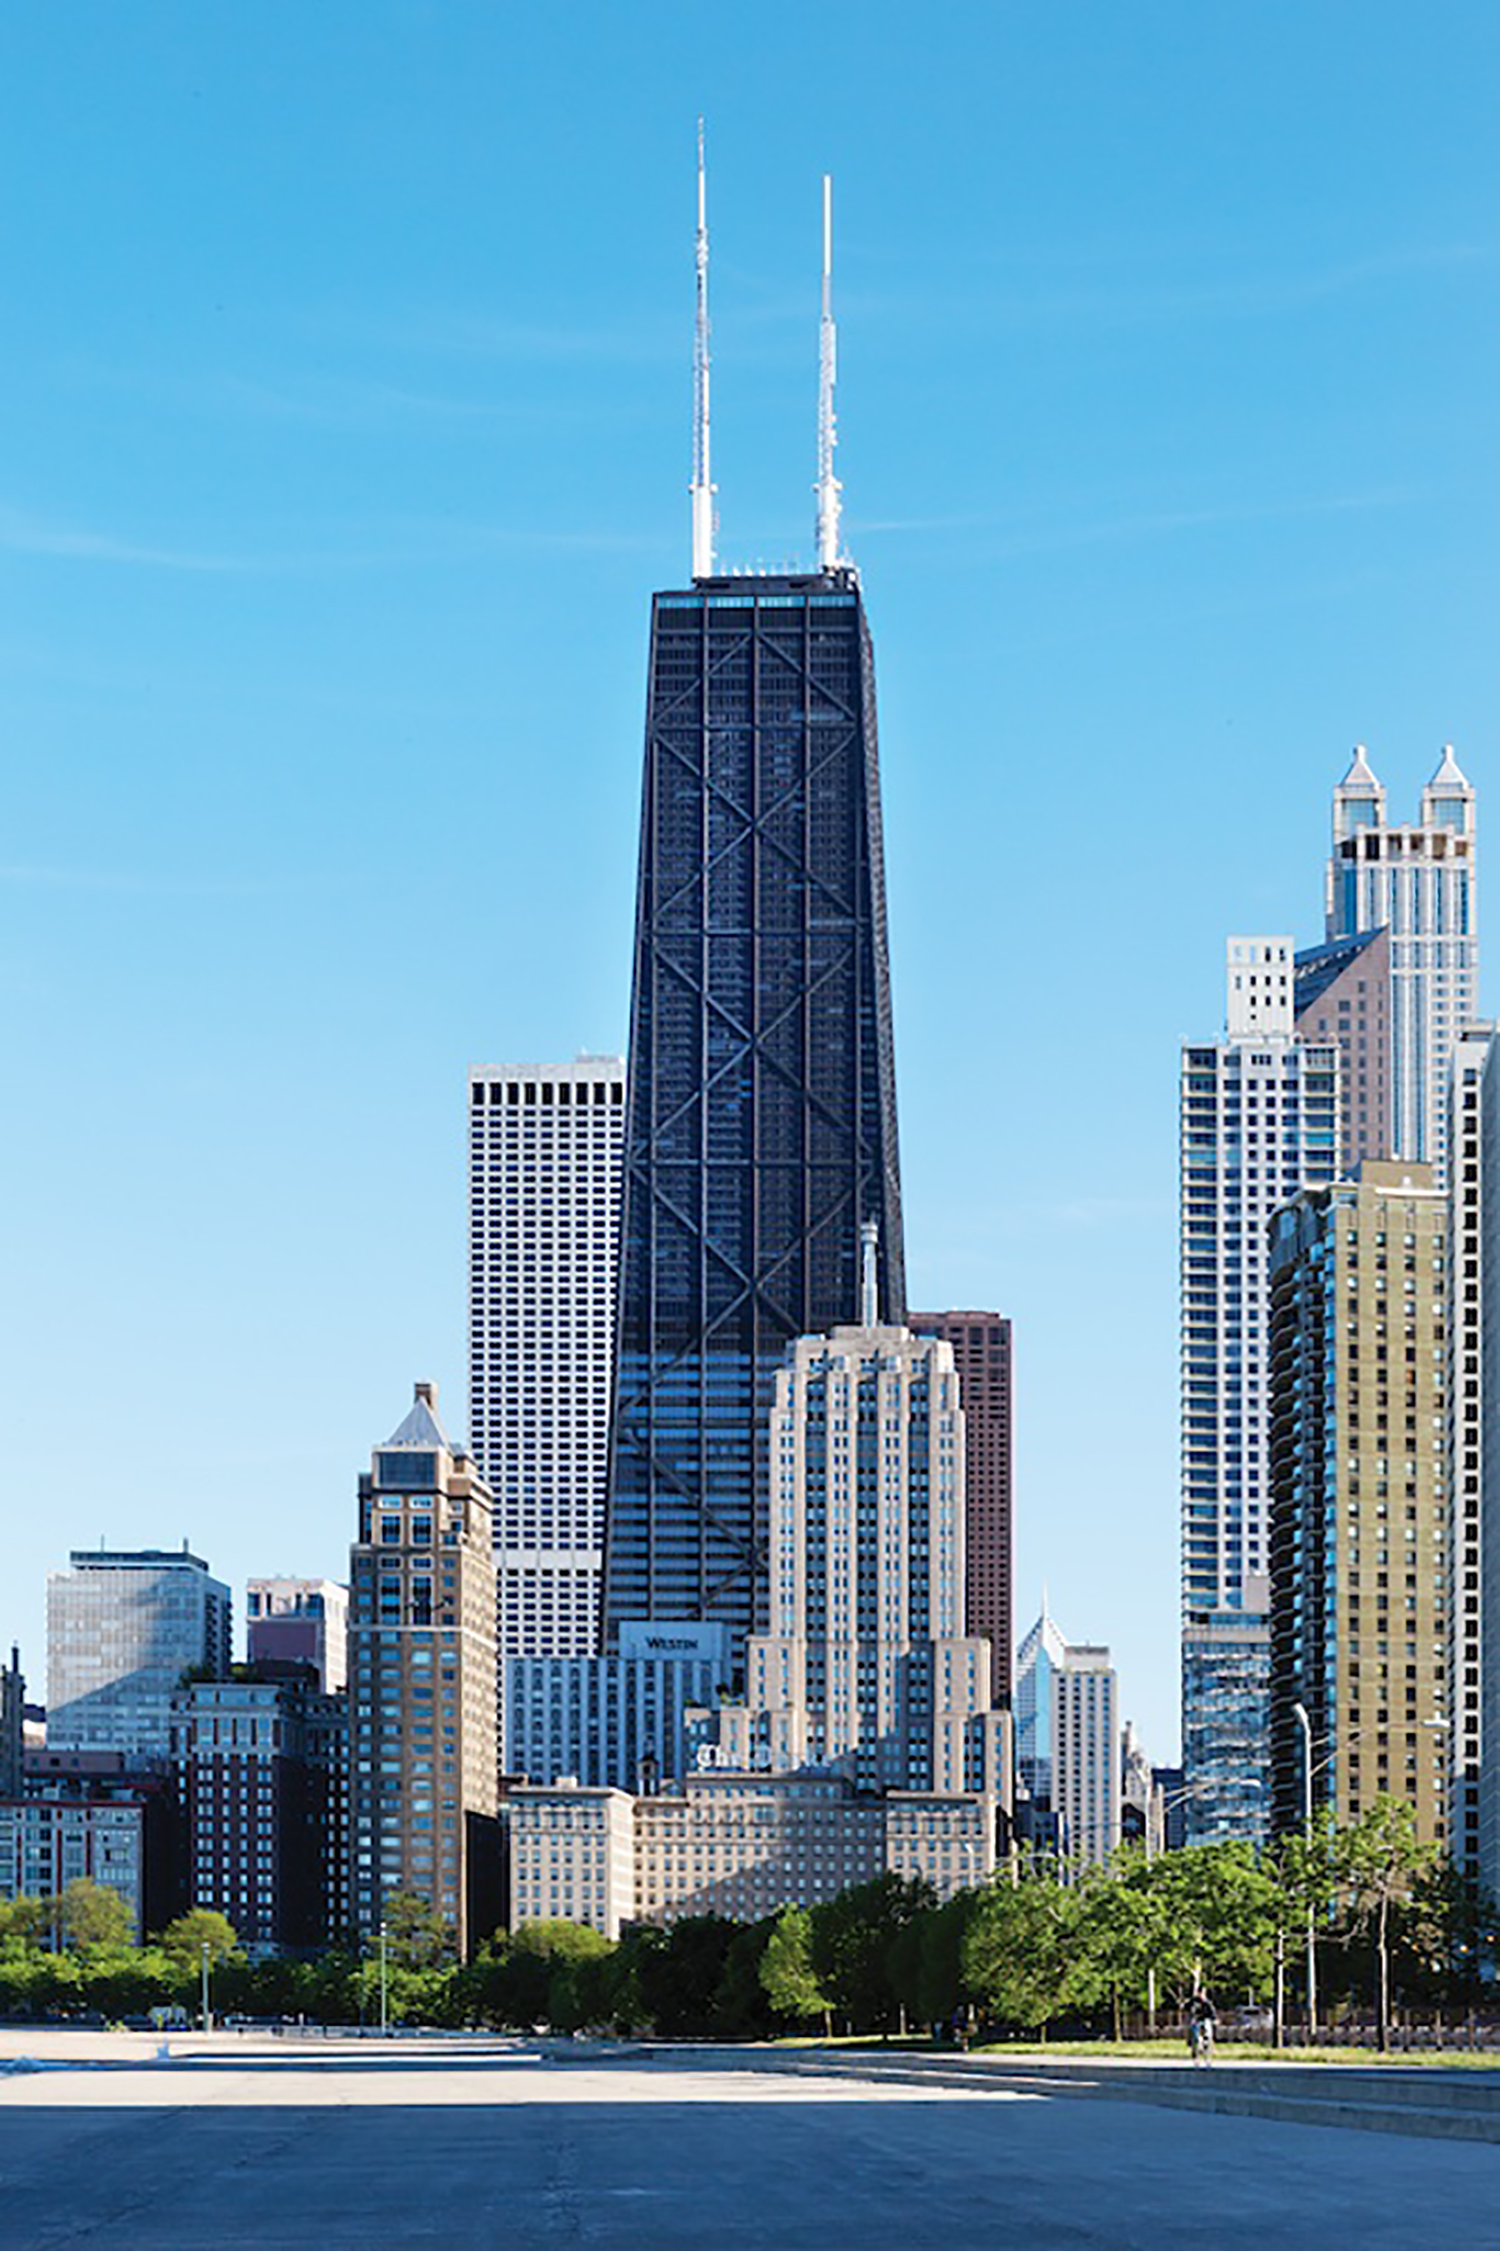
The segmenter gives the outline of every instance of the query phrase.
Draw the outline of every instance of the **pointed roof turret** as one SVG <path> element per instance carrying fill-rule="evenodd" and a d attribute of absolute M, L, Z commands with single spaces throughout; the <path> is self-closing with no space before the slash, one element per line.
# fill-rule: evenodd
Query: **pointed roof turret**
<path fill-rule="evenodd" d="M 437 1387 L 433 1382 L 417 1382 L 414 1387 L 414 1405 L 385 1444 L 387 1449 L 406 1447 L 454 1451 L 436 1413 Z"/>
<path fill-rule="evenodd" d="M 1340 792 L 1353 792 L 1361 794 L 1381 793 L 1382 787 L 1369 765 L 1365 745 L 1356 744 L 1349 769 L 1339 786 Z"/>
<path fill-rule="evenodd" d="M 1472 791 L 1472 786 L 1456 761 L 1453 745 L 1445 745 L 1439 766 L 1427 788 L 1439 794 L 1467 793 Z"/>

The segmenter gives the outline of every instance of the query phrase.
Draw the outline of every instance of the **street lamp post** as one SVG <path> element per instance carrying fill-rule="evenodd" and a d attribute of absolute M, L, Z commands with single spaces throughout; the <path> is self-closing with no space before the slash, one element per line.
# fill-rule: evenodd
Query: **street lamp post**
<path fill-rule="evenodd" d="M 388 2031 L 387 1945 L 387 1927 L 383 1920 L 379 1931 L 380 1953 L 380 2030 L 383 2037 Z"/>
<path fill-rule="evenodd" d="M 1310 1847 L 1313 1833 L 1313 1804 L 1312 1793 L 1313 1771 L 1311 1721 L 1304 1704 L 1299 1700 L 1292 1705 L 1293 1715 L 1302 1731 L 1304 1742 L 1303 1787 L 1304 1835 Z M 1306 1973 L 1309 2045 L 1316 2045 L 1316 1946 L 1314 1906 L 1309 1896 L 1306 1941 Z"/>
<path fill-rule="evenodd" d="M 202 1940 L 200 1948 L 201 1978 L 201 2007 L 202 2029 L 205 2034 L 210 2030 L 210 1949 L 208 1940 Z"/>

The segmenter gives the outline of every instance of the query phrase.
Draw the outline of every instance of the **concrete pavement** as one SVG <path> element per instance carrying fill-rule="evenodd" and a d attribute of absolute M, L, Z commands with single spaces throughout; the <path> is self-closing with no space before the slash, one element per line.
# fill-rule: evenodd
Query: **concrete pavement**
<path fill-rule="evenodd" d="M 573 2245 L 711 2251 L 909 2251 L 919 2245 L 1174 2251 L 1416 2246 L 1440 2230 L 1470 2251 L 1500 2251 L 1500 2151 L 1248 2118 L 883 2080 L 877 2068 L 815 2079 L 690 2053 L 551 2061 L 523 2042 L 432 2037 L 375 2042 L 173 2037 L 164 2061 L 152 2036 L 0 2033 L 0 2241 L 7 2251 L 313 2251 L 442 2243 L 446 2248 Z"/>

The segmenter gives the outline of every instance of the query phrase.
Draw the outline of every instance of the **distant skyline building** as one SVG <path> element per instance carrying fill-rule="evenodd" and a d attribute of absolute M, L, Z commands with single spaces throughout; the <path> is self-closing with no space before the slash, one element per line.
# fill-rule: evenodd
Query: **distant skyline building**
<path fill-rule="evenodd" d="M 689 1775 L 680 1788 L 644 1795 L 566 1784 L 515 1788 L 508 1799 L 510 1884 L 514 1923 L 556 1919 L 591 1925 L 613 1941 L 629 1921 L 668 1925 L 681 1918 L 718 1914 L 751 1924 L 787 1907 L 817 1904 L 886 1873 L 930 1884 L 939 1902 L 992 1881 L 999 1861 L 993 1799 L 977 1794 L 860 1791 L 843 1775 L 802 1773 L 781 1775 L 706 1772 Z"/>
<path fill-rule="evenodd" d="M 472 1441 L 478 1469 L 494 1495 L 500 1657 L 582 1657 L 598 1649 L 625 1110 L 625 1063 L 620 1057 L 582 1055 L 571 1065 L 509 1066 L 469 1073 L 469 1357 Z"/>
<path fill-rule="evenodd" d="M 1018 1654 L 1015 1691 L 1015 1741 L 1018 1788 L 1017 1827 L 1034 1851 L 1072 1865 L 1102 1865 L 1121 1841 L 1124 1754 L 1116 1676 L 1108 1647 L 1069 1643 L 1049 1614 L 1044 1596 L 1042 1613 L 1023 1640 Z"/>
<path fill-rule="evenodd" d="M 251 1958 L 335 1944 L 349 1937 L 349 1716 L 346 1696 L 327 1693 L 309 1681 L 239 1678 L 184 1686 L 173 1698 L 173 1754 L 185 1846 L 187 1905 L 224 1914 Z"/>
<path fill-rule="evenodd" d="M 991 1687 L 997 1704 L 1010 1706 L 1013 1662 L 1013 1506 L 1012 1323 L 994 1311 L 952 1310 L 938 1313 L 909 1313 L 907 1325 L 918 1335 L 942 1337 L 952 1348 L 964 1411 L 966 1435 L 966 1562 L 965 1633 L 985 1635 L 991 1646 Z"/>
<path fill-rule="evenodd" d="M 1349 1178 L 1360 1161 L 1389 1157 L 1393 1148 L 1390 936 L 1383 928 L 1300 951 L 1295 956 L 1294 1008 L 1296 1029 L 1309 1042 L 1334 1042 L 1340 1063 L 1340 1173 Z"/>
<path fill-rule="evenodd" d="M 1380 928 L 1390 931 L 1392 1154 L 1433 1164 L 1440 1184 L 1445 1179 L 1448 1085 L 1457 1034 L 1477 1016 L 1479 962 L 1475 792 L 1447 746 L 1435 774 L 1422 792 L 1420 821 L 1408 825 L 1389 822 L 1385 792 L 1360 745 L 1333 797 L 1333 840 L 1326 881 L 1325 918 L 1327 940 L 1345 940 Z"/>
<path fill-rule="evenodd" d="M 260 1662 L 309 1664 L 315 1669 L 320 1687 L 332 1694 L 347 1686 L 348 1587 L 328 1579 L 251 1578 L 246 1587 L 247 1656 L 252 1666 Z"/>
<path fill-rule="evenodd" d="M 356 1930 L 365 1935 L 378 1929 L 391 1892 L 415 1892 L 437 1911 L 462 1956 L 500 1920 L 496 1736 L 495 1577 L 490 1495 L 468 1452 L 450 1442 L 437 1416 L 436 1386 L 418 1382 L 413 1407 L 359 1479 L 359 1536 L 351 1551 L 350 1686 L 352 1884 Z"/>
<path fill-rule="evenodd" d="M 730 1625 L 739 1645 L 766 1620 L 766 1428 L 774 1374 L 792 1340 L 830 1330 L 858 1299 L 858 1224 L 879 1223 L 881 1315 L 899 1323 L 906 1311 L 872 652 L 856 573 L 841 566 L 818 575 L 708 581 L 654 598 L 632 1014 L 620 1308 L 607 1545 L 606 1630 L 611 1642 L 622 1618 L 701 1618 Z"/>
<path fill-rule="evenodd" d="M 1487 1214 L 1494 1208 L 1484 1107 L 1497 1026 L 1487 1023 L 1464 1027 L 1455 1043 L 1450 1100 L 1447 1280 L 1448 1318 L 1446 1374 L 1449 1524 L 1447 1603 L 1449 1706 L 1451 1725 L 1448 1817 L 1450 1857 L 1466 1876 L 1482 1880 L 1481 1817 L 1487 1735 L 1482 1692 L 1486 1655 L 1488 1598 L 1485 1591 L 1487 1399 L 1491 1396 L 1485 1364 L 1486 1323 L 1500 1319 L 1500 1308 L 1492 1308 L 1490 1275 L 1500 1272 L 1500 1255 Z"/>
<path fill-rule="evenodd" d="M 860 1788 L 984 1792 L 1009 1805 L 1011 1750 L 1009 1719 L 995 1704 L 988 1637 L 965 1634 L 964 1415 L 951 1345 L 876 1320 L 876 1229 L 866 1223 L 862 1322 L 795 1342 L 776 1378 L 770 1430 L 770 1630 L 748 1642 L 744 1701 L 724 1705 L 717 1714 L 717 1756 L 737 1770 L 841 1772 Z"/>
<path fill-rule="evenodd" d="M 1465 1442 L 1456 1457 L 1463 1481 L 1458 1492 L 1464 1548 L 1470 1543 L 1469 1501 L 1478 1499 L 1478 1588 L 1481 1652 L 1477 1683 L 1454 1684 L 1479 1691 L 1481 1757 L 1477 1789 L 1479 1877 L 1492 1897 L 1500 1896 L 1500 1654 L 1500 1508 L 1489 1505 L 1500 1492 L 1500 1415 L 1484 1413 L 1484 1401 L 1500 1398 L 1500 1041 L 1493 1041 L 1487 1051 L 1480 1088 L 1480 1151 L 1475 1182 L 1461 1178 L 1451 1193 L 1461 1199 L 1464 1249 L 1472 1238 L 1471 1190 L 1479 1196 L 1480 1246 L 1474 1280 L 1480 1291 L 1478 1375 L 1468 1373 L 1465 1351 L 1465 1386 L 1478 1384 L 1480 1489 L 1471 1491 L 1470 1447 Z M 1465 1341 L 1474 1335 L 1465 1316 Z M 1470 1424 L 1457 1426 L 1466 1439 Z"/>
<path fill-rule="evenodd" d="M 181 1551 L 72 1551 L 69 1569 L 48 1574 L 48 1749 L 53 1750 L 113 1750 L 132 1763 L 166 1760 L 170 1753 L 171 1699 L 185 1670 L 200 1669 L 210 1678 L 228 1674 L 231 1655 L 231 1589 L 211 1577 L 207 1564 L 184 1547 Z"/>
<path fill-rule="evenodd" d="M 857 573 L 841 552 L 834 446 L 830 212 L 825 183 L 816 569 L 744 578 L 720 575 L 714 556 L 708 417 L 707 224 L 700 164 L 692 583 L 653 597 L 631 1010 L 621 1269 L 605 1559 L 605 1645 L 625 1619 L 702 1619 L 729 1625 L 737 1647 L 767 1624 L 766 1434 L 774 1374 L 793 1339 L 827 1333 L 858 1302 L 858 1227 L 868 1219 L 879 1227 L 879 1315 L 892 1325 L 905 1320 L 905 1289 L 873 654 Z"/>
<path fill-rule="evenodd" d="M 1181 1084 L 1181 1324 L 1182 1698 L 1185 1825 L 1190 1842 L 1266 1839 L 1269 1817 L 1269 1580 L 1267 1441 L 1267 1231 L 1272 1212 L 1285 1198 L 1335 1177 L 1341 1145 L 1338 1040 L 1298 1036 L 1295 947 L 1289 936 L 1228 939 L 1226 1031 L 1218 1043 L 1184 1045 Z"/>
<path fill-rule="evenodd" d="M 1448 1502 L 1446 1413 L 1447 1205 L 1430 1166 L 1399 1160 L 1364 1164 L 1357 1179 L 1305 1191 L 1275 1216 L 1271 1240 L 1272 1721 L 1275 1829 L 1283 1835 L 1302 1827 L 1308 1740 L 1293 1708 L 1300 1703 L 1311 1733 L 1311 1799 L 1346 1823 L 1387 1792 L 1410 1804 L 1421 1839 L 1446 1844 Z"/>
<path fill-rule="evenodd" d="M 504 1700 L 504 1769 L 542 1787 L 569 1776 L 583 1785 L 638 1791 L 681 1778 L 688 1769 L 687 1718 L 693 1708 L 714 1705 L 732 1671 L 727 1628 L 693 1622 L 627 1622 L 621 1626 L 617 1652 L 595 1657 L 508 1659 Z"/>

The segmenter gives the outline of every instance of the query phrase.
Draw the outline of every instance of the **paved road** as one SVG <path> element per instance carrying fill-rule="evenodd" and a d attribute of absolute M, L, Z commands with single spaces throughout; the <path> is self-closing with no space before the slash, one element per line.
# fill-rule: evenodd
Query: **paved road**
<path fill-rule="evenodd" d="M 1500 2149 L 1101 2103 L 919 2089 L 854 2080 L 801 2081 L 662 2060 L 554 2065 L 505 2042 L 283 2045 L 272 2041 L 179 2042 L 161 2063 L 150 2039 L 74 2042 L 53 2038 L 28 2043 L 42 2070 L 0 2075 L 0 2241 L 7 2251 L 332 2251 L 441 2243 L 447 2251 L 577 2245 L 653 2251 L 916 2251 L 916 2247 L 1186 2251 L 1338 2251 L 1445 2241 L 1500 2251 Z M 3 2036 L 0 2063 L 29 2047 L 23 2035 Z"/>

